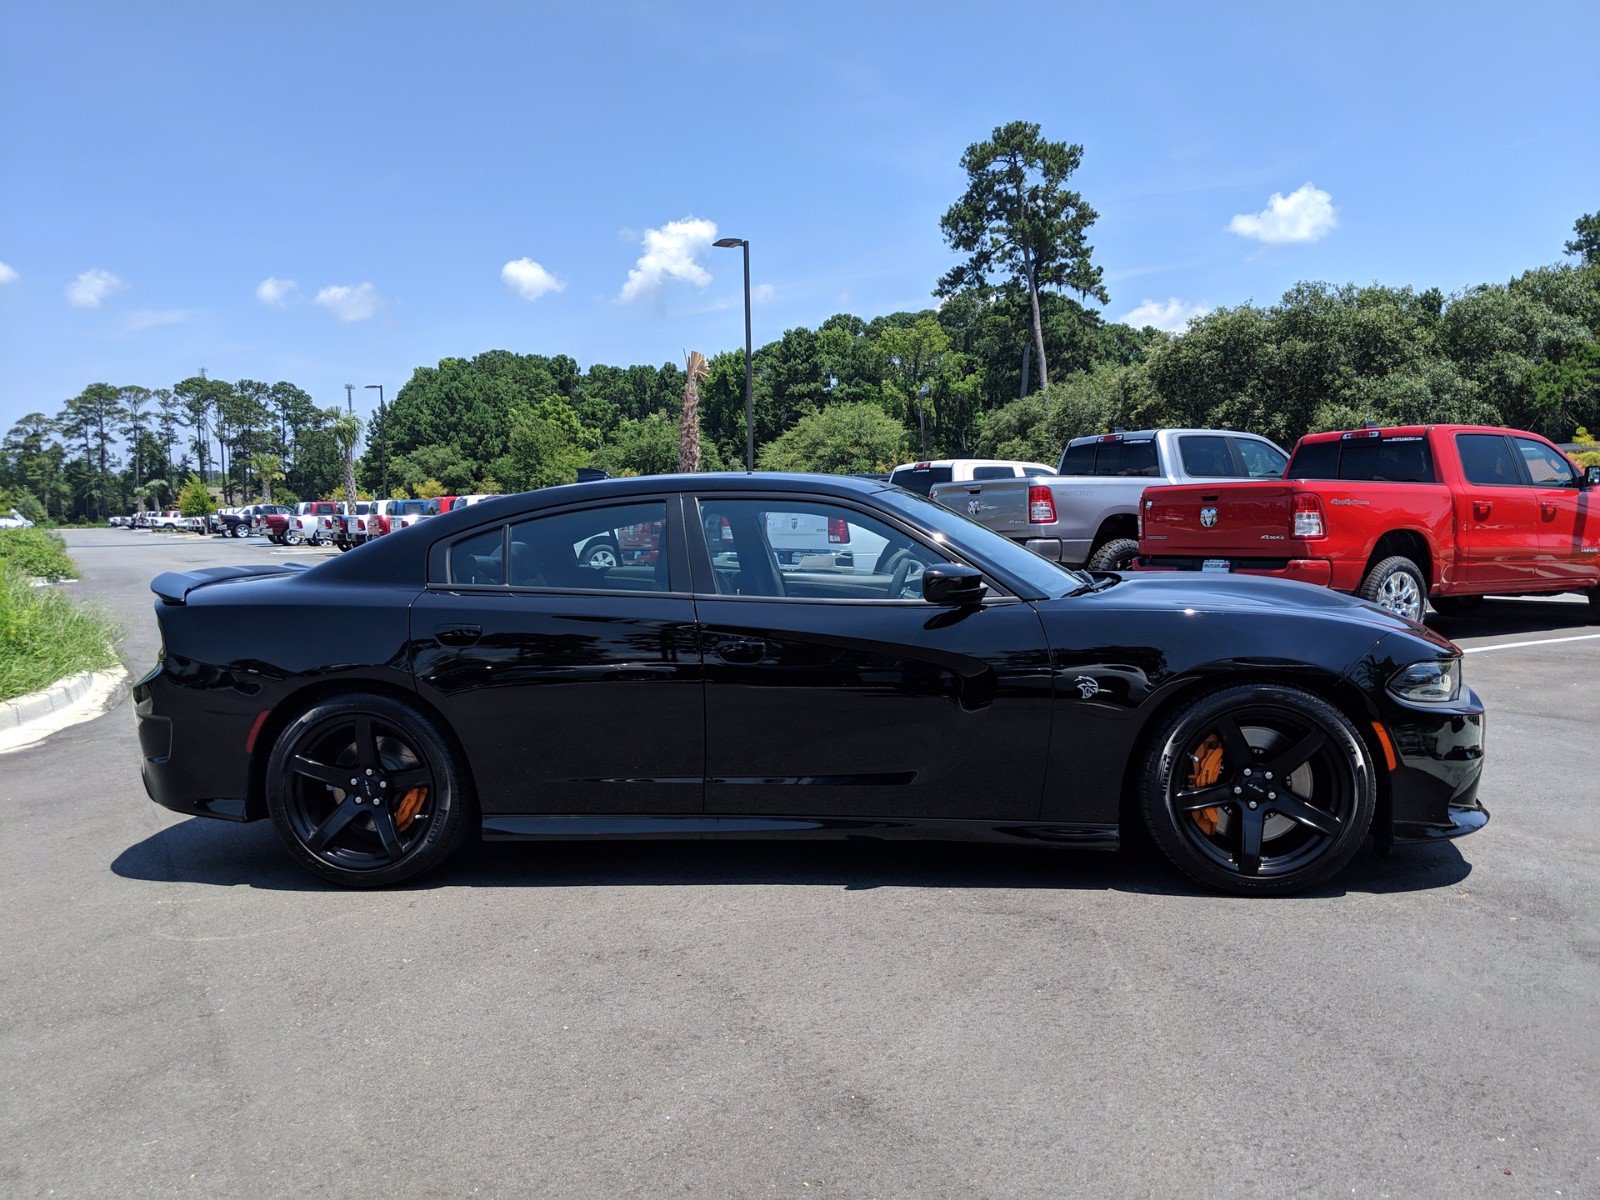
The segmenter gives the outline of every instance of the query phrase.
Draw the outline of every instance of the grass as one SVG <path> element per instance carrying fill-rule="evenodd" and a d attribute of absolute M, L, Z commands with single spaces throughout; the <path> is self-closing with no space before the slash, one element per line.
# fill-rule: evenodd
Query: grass
<path fill-rule="evenodd" d="M 36 528 L 0 529 L 0 567 L 11 566 L 26 576 L 50 578 L 77 578 L 77 568 L 67 553 L 64 540 L 56 533 Z"/>
<path fill-rule="evenodd" d="M 119 631 L 108 619 L 74 604 L 63 592 L 51 587 L 34 587 L 23 569 L 0 562 L 0 700 L 13 698 L 45 687 L 82 670 L 110 668 L 117 661 L 112 645 Z"/>

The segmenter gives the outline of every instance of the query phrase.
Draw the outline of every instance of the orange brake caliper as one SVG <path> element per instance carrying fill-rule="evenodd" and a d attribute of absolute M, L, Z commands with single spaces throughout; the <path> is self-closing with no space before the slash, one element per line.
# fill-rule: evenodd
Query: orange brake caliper
<path fill-rule="evenodd" d="M 404 831 L 414 821 L 426 798 L 427 787 L 412 787 L 405 793 L 395 813 L 395 823 L 398 830 Z"/>
<path fill-rule="evenodd" d="M 1223 747 L 1220 739 L 1215 733 L 1206 738 L 1192 757 L 1193 766 L 1188 778 L 1188 788 L 1197 790 L 1215 786 L 1221 778 L 1223 765 Z M 1195 821 L 1208 836 L 1216 832 L 1220 815 L 1217 807 L 1196 810 L 1192 815 Z"/>

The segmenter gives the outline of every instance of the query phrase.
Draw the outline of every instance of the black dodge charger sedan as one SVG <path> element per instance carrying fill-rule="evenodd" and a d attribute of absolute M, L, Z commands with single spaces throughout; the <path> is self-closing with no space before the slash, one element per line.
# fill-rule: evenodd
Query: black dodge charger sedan
<path fill-rule="evenodd" d="M 1000 840 L 1110 849 L 1140 822 L 1176 866 L 1204 884 L 1244 894 L 1292 893 L 1334 875 L 1370 833 L 1380 847 L 1479 830 L 1484 708 L 1462 679 L 1460 651 L 1427 629 L 1352 598 L 1299 583 L 1223 576 L 1071 572 L 935 503 L 879 481 L 829 476 L 732 474 L 632 478 L 560 486 L 458 509 L 307 569 L 293 563 L 163 574 L 153 581 L 164 650 L 134 691 L 146 790 L 175 812 L 245 821 L 270 817 L 291 856 L 322 878 L 355 887 L 399 883 L 438 865 L 467 839 L 885 837 Z"/>

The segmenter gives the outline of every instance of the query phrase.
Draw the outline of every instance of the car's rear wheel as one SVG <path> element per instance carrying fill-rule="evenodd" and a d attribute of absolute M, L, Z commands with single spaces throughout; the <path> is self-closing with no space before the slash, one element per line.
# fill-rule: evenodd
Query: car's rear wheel
<path fill-rule="evenodd" d="M 467 838 L 474 810 L 466 790 L 465 776 L 446 737 L 430 719 L 399 701 L 380 695 L 354 694 L 320 702 L 291 723 L 275 743 L 266 774 L 268 807 L 276 830 L 293 859 L 321 878 L 350 887 L 381 887 L 414 878 L 442 863 Z"/>
<path fill-rule="evenodd" d="M 1404 556 L 1391 556 L 1380 561 L 1372 567 L 1358 589 L 1360 597 L 1385 609 L 1418 622 L 1423 618 L 1428 593 L 1426 577 L 1414 561 Z"/>
<path fill-rule="evenodd" d="M 1107 542 L 1092 554 L 1086 565 L 1090 570 L 1113 571 L 1124 571 L 1130 569 L 1139 554 L 1139 544 L 1135 539 L 1119 538 Z"/>
<path fill-rule="evenodd" d="M 284 536 L 285 543 L 290 546 L 297 546 L 301 544 L 303 540 L 301 533 L 296 530 L 290 529 Z"/>
<path fill-rule="evenodd" d="M 1452 617 L 1464 617 L 1474 615 L 1482 608 L 1485 598 L 1481 596 L 1456 596 L 1452 597 L 1436 596 L 1430 598 L 1429 603 L 1441 616 Z"/>
<path fill-rule="evenodd" d="M 616 567 L 619 561 L 618 547 L 608 538 L 593 540 L 585 546 L 579 556 L 581 565 L 591 569 L 606 569 Z"/>
<path fill-rule="evenodd" d="M 1242 895 L 1293 894 L 1328 879 L 1346 864 L 1366 836 L 1376 808 L 1375 785 L 1370 757 L 1356 728 L 1337 708 L 1311 693 L 1278 685 L 1238 685 L 1203 695 L 1179 710 L 1156 736 L 1142 782 L 1141 801 L 1145 822 L 1154 840 L 1176 867 L 1203 884 Z"/>

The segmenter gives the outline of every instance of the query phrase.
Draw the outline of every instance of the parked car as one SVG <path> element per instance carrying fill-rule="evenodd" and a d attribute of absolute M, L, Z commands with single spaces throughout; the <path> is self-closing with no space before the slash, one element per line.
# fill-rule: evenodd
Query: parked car
<path fill-rule="evenodd" d="M 262 528 L 262 518 L 269 514 L 276 513 L 286 514 L 290 511 L 287 506 L 272 504 L 258 503 L 226 511 L 221 517 L 220 531 L 225 537 L 242 538 L 250 536 Z"/>
<path fill-rule="evenodd" d="M 224 522 L 224 517 L 239 512 L 239 508 L 232 506 L 220 508 L 207 515 L 204 519 L 205 529 L 211 533 L 225 533 Z"/>
<path fill-rule="evenodd" d="M 287 531 L 289 521 L 293 514 L 293 510 L 286 507 L 282 511 L 264 514 L 259 521 L 258 526 L 269 542 L 280 545 L 287 544 Z"/>
<path fill-rule="evenodd" d="M 285 536 L 286 544 L 295 545 L 306 543 L 317 546 L 334 544 L 334 519 L 342 512 L 342 503 L 333 501 L 312 501 L 299 504 L 289 518 Z"/>
<path fill-rule="evenodd" d="M 1066 444 L 1056 473 L 1051 477 L 935 485 L 931 497 L 1053 561 L 1101 570 L 1125 569 L 1138 555 L 1137 515 L 1142 491 L 1158 479 L 1173 483 L 1212 479 L 1279 478 L 1288 456 L 1270 440 L 1251 434 L 1224 430 L 1170 429 L 1112 433 L 1076 438 Z"/>
<path fill-rule="evenodd" d="M 358 501 L 353 504 L 347 503 L 341 505 L 341 510 L 333 519 L 333 541 L 341 552 L 346 552 L 367 541 L 369 520 L 377 505 L 377 501 Z"/>
<path fill-rule="evenodd" d="M 324 879 L 359 888 L 396 883 L 435 868 L 468 838 L 929 837 L 1110 849 L 1138 822 L 1176 865 L 1202 883 L 1245 894 L 1288 893 L 1332 877 L 1372 832 L 1379 844 L 1460 836 L 1482 827 L 1483 706 L 1463 681 L 1461 652 L 1432 631 L 1343 595 L 1275 580 L 1170 574 L 1075 573 L 900 487 L 836 476 L 713 474 L 619 479 L 550 488 L 458 509 L 309 568 L 283 562 L 162 574 L 153 581 L 164 655 L 133 689 L 145 785 L 156 802 L 183 814 L 271 821 L 292 859 Z M 845 525 L 887 546 L 871 565 L 845 570 L 778 569 L 767 531 L 794 513 Z M 592 567 L 577 552 L 600 536 L 655 544 L 655 561 Z M 706 539 L 727 525 L 731 547 Z"/>
<path fill-rule="evenodd" d="M 437 500 L 408 499 L 394 500 L 377 501 L 376 511 L 368 517 L 368 539 L 382 536 L 399 529 L 407 528 L 433 516 L 438 515 L 439 507 Z"/>
<path fill-rule="evenodd" d="M 949 459 L 916 462 L 895 467 L 887 476 L 888 481 L 924 496 L 937 484 L 1028 477 L 1041 477 L 1054 475 L 1054 469 L 1044 464 L 1006 460 L 980 459 Z M 862 478 L 883 478 L 875 475 L 863 475 Z"/>
<path fill-rule="evenodd" d="M 1583 472 L 1547 440 L 1531 432 L 1483 426 L 1439 425 L 1363 429 L 1307 435 L 1298 443 L 1283 480 L 1152 489 L 1143 498 L 1140 564 L 1144 567 L 1267 575 L 1313 583 L 1350 593 L 1414 620 L 1423 618 L 1425 601 L 1446 615 L 1471 612 L 1488 595 L 1582 591 L 1600 608 L 1600 503 L 1594 490 L 1600 471 Z"/>
<path fill-rule="evenodd" d="M 34 522 L 22 515 L 14 506 L 4 515 L 0 515 L 0 529 L 17 528 L 30 528 L 34 526 Z"/>
<path fill-rule="evenodd" d="M 151 514 L 148 521 L 147 527 L 153 530 L 187 530 L 186 519 L 179 510 L 165 510 Z"/>

